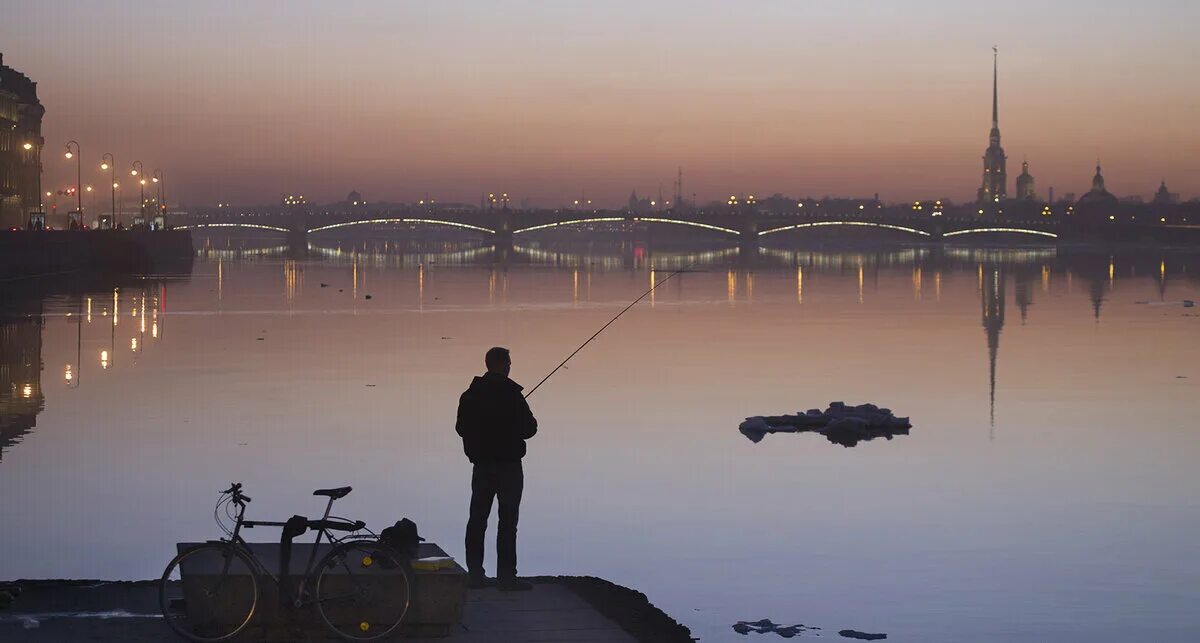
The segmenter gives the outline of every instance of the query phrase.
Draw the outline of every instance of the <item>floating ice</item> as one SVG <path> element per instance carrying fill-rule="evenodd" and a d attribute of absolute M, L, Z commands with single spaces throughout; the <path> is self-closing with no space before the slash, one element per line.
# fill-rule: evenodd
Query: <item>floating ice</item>
<path fill-rule="evenodd" d="M 816 432 L 825 436 L 830 442 L 848 447 L 855 446 L 858 442 L 883 437 L 890 440 L 895 435 L 907 435 L 911 426 L 908 417 L 896 417 L 889 408 L 881 408 L 873 404 L 850 406 L 836 400 L 824 411 L 813 409 L 792 415 L 748 417 L 739 427 L 739 431 L 754 443 L 760 442 L 768 433 L 785 432 L 789 433 Z"/>

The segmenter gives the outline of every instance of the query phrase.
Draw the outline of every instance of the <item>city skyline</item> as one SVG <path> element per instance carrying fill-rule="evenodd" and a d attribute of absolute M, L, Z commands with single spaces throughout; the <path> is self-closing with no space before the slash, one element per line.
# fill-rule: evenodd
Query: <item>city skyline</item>
<path fill-rule="evenodd" d="M 969 203 L 979 186 L 979 155 L 988 125 L 993 43 L 1001 48 L 999 79 L 1007 154 L 1014 164 L 1027 157 L 1040 196 L 1086 193 L 1098 156 L 1113 194 L 1150 197 L 1162 181 L 1186 199 L 1200 194 L 1200 135 L 1187 126 L 1200 92 L 1184 84 L 1200 49 L 1183 28 L 1200 8 L 1165 0 L 1137 13 L 1113 3 L 1064 2 L 1031 14 L 1034 4 L 964 6 L 929 0 L 899 8 L 852 3 L 837 7 L 764 4 L 742 12 L 663 3 L 650 7 L 613 6 L 601 11 L 578 5 L 509 5 L 503 10 L 471 3 L 417 9 L 361 4 L 353 15 L 322 4 L 280 10 L 220 3 L 196 7 L 141 8 L 122 1 L 16 7 L 4 33 L 5 62 L 35 79 L 46 112 L 44 163 L 47 190 L 74 182 L 73 166 L 61 158 L 61 145 L 73 138 L 98 155 L 85 185 L 104 185 L 99 152 L 164 168 L 173 179 L 171 200 L 186 205 L 277 202 L 282 194 L 305 193 L 311 203 L 337 201 L 354 189 L 371 201 L 416 201 L 425 197 L 477 204 L 480 192 L 503 191 L 542 208 L 568 204 L 584 193 L 601 208 L 622 205 L 630 193 L 673 195 L 676 167 L 684 167 L 684 195 L 705 202 L 737 194 L 880 197 L 891 202 L 938 197 Z M 92 26 L 77 38 L 50 38 L 67 10 Z"/>

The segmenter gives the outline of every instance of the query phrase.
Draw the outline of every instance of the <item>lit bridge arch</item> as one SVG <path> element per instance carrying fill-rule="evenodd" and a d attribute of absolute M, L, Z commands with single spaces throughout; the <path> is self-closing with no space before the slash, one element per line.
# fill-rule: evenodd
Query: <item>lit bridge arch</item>
<path fill-rule="evenodd" d="M 721 232 L 733 235 L 741 235 L 740 231 L 729 228 L 699 222 L 677 219 L 672 219 L 649 217 L 634 217 L 630 219 L 623 217 L 592 217 L 555 222 L 531 226 L 512 231 L 515 234 L 550 229 L 565 226 L 581 225 L 595 223 L 609 223 L 630 221 L 635 222 L 662 223 L 666 224 L 683 225 Z"/>
<path fill-rule="evenodd" d="M 1059 237 L 1056 233 L 1030 229 L 1001 227 L 991 227 L 987 228 L 983 228 L 967 229 L 943 233 L 943 237 L 950 237 L 968 234 L 987 233 L 1012 233 L 1046 237 L 1056 239 Z"/>
<path fill-rule="evenodd" d="M 266 230 L 284 233 L 291 232 L 286 228 L 261 224 L 245 223 L 206 223 L 202 224 L 198 224 L 174 226 L 175 229 L 185 230 L 191 230 L 209 228 L 237 228 Z"/>
<path fill-rule="evenodd" d="M 859 226 L 886 229 L 900 231 L 920 236 L 929 237 L 933 235 L 929 232 L 924 231 L 915 228 L 884 223 L 857 221 L 821 221 L 796 224 L 767 230 L 759 231 L 759 236 L 792 230 L 828 226 Z"/>
<path fill-rule="evenodd" d="M 313 233 L 352 226 L 365 225 L 383 225 L 416 224 L 440 225 L 461 228 L 491 234 L 495 234 L 494 230 L 487 228 L 459 222 L 443 220 L 418 218 L 381 218 L 366 220 L 344 222 L 315 227 L 306 232 Z"/>

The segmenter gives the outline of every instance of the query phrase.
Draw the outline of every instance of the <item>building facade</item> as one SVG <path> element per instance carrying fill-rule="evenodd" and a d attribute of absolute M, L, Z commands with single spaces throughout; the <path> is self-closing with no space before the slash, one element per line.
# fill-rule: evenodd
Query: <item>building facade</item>
<path fill-rule="evenodd" d="M 5 65 L 0 53 L 0 229 L 23 228 L 30 224 L 30 213 L 41 210 L 41 154 L 44 143 L 41 133 L 41 126 L 44 110 L 36 96 L 36 84 L 23 74 Z"/>

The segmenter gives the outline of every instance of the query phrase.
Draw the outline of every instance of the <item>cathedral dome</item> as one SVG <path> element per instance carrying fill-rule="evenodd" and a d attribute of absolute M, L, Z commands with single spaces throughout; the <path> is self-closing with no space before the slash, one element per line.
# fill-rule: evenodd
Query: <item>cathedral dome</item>
<path fill-rule="evenodd" d="M 1096 168 L 1092 189 L 1081 197 L 1075 206 L 1075 215 L 1093 220 L 1106 220 L 1111 216 L 1115 215 L 1119 203 L 1117 198 L 1105 189 L 1105 184 L 1099 163 Z"/>

